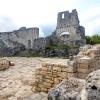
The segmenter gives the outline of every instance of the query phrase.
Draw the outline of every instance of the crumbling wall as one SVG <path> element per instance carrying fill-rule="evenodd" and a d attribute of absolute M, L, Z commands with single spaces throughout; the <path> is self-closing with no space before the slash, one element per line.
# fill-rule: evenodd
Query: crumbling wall
<path fill-rule="evenodd" d="M 100 45 L 97 45 L 93 46 L 86 50 L 81 51 L 76 57 L 75 62 L 76 60 L 77 66 L 77 70 L 78 78 L 85 78 L 86 76 L 86 75 L 95 70 L 100 69 Z"/>
<path fill-rule="evenodd" d="M 10 68 L 9 67 L 14 65 L 14 63 L 13 63 L 8 60 L 4 58 L 0 58 L 0 71 L 3 70 Z"/>
<path fill-rule="evenodd" d="M 37 39 L 39 36 L 39 29 L 37 28 L 29 28 L 23 27 L 18 30 L 16 30 L 12 32 L 0 32 L 0 42 L 1 40 L 0 45 L 0 56 L 11 56 L 15 54 L 15 53 L 25 49 L 33 49 L 34 39 Z"/>
<path fill-rule="evenodd" d="M 76 45 L 84 45 L 85 43 L 85 38 L 84 40 L 85 34 L 85 28 L 82 26 L 80 26 L 78 15 L 77 11 L 76 10 L 75 8 L 71 13 L 69 11 L 59 12 L 58 14 L 57 23 L 56 32 L 56 36 L 62 41 L 63 41 L 64 44 L 69 43 L 67 45 L 75 46 Z M 67 33 L 65 34 L 64 34 L 62 33 Z M 66 34 L 68 33 L 70 34 Z"/>
<path fill-rule="evenodd" d="M 70 79 L 72 77 L 80 78 L 81 79 L 85 79 L 86 76 L 91 72 L 95 70 L 100 69 L 100 45 L 95 45 L 97 46 L 92 46 L 88 49 L 84 50 L 86 51 L 82 51 L 76 56 L 72 58 L 74 59 L 69 60 L 66 65 L 52 64 L 47 63 L 46 65 L 46 63 L 42 65 L 42 68 L 37 69 L 36 71 L 35 90 L 37 91 L 48 92 L 50 88 L 54 87 L 55 86 L 61 82 L 62 80 L 66 79 Z"/>
<path fill-rule="evenodd" d="M 48 64 L 48 62 L 46 65 L 46 63 L 41 66 L 43 67 L 36 70 L 36 75 L 35 80 L 36 78 L 35 83 L 35 90 L 39 92 L 41 91 L 44 92 L 48 92 L 50 89 L 51 88 L 55 86 L 60 83 L 63 79 L 69 79 L 71 77 L 75 77 L 76 75 L 75 69 L 71 68 L 73 67 L 68 67 L 65 65 L 52 64 Z"/>
<path fill-rule="evenodd" d="M 12 32 L 0 32 L 0 40 L 2 40 L 7 47 L 13 47 L 11 48 L 17 47 L 17 44 L 21 44 L 25 46 L 25 48 L 29 49 L 33 48 L 34 39 L 38 38 L 39 36 L 39 29 L 37 28 L 29 28 L 23 27 L 18 30 L 16 30 Z"/>

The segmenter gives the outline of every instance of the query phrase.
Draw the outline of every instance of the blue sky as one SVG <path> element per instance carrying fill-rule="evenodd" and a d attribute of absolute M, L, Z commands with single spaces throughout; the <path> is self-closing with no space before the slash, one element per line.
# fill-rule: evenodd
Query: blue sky
<path fill-rule="evenodd" d="M 73 9 L 77 9 L 79 16 L 80 21 L 80 25 L 84 26 L 86 30 L 86 35 L 100 34 L 100 0 L 0 0 L 0 31 L 11 31 L 19 28 L 23 26 L 30 27 L 36 27 L 36 26 L 40 28 L 40 36 L 48 35 L 49 34 L 53 31 L 54 31 L 56 27 L 57 15 L 58 12 L 67 10 L 71 11 Z"/>

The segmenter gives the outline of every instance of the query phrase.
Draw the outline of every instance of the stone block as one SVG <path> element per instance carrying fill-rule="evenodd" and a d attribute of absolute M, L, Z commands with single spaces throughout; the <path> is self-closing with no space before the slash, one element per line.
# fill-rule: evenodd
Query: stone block
<path fill-rule="evenodd" d="M 54 80 L 54 77 L 46 75 L 47 76 L 43 76 L 43 78 L 50 80 Z"/>
<path fill-rule="evenodd" d="M 79 68 L 78 67 L 77 72 L 82 73 L 89 73 L 89 69 L 85 69 Z"/>
<path fill-rule="evenodd" d="M 43 82 L 46 82 L 52 84 L 54 83 L 54 81 L 49 79 L 43 79 Z"/>
<path fill-rule="evenodd" d="M 77 77 L 77 73 L 68 73 L 68 79 L 70 79 L 72 77 Z"/>
<path fill-rule="evenodd" d="M 53 70 L 57 71 L 61 71 L 61 67 L 59 66 L 53 66 Z"/>
<path fill-rule="evenodd" d="M 98 53 L 96 49 L 90 49 L 92 50 L 88 51 L 88 56 L 91 57 L 95 57 L 99 54 Z"/>
<path fill-rule="evenodd" d="M 49 69 L 46 67 L 42 67 L 42 71 L 47 71 Z"/>
<path fill-rule="evenodd" d="M 40 87 L 36 87 L 35 85 L 35 91 L 37 92 L 41 92 L 41 88 Z"/>
<path fill-rule="evenodd" d="M 46 87 L 51 87 L 52 85 L 52 84 L 47 82 L 43 82 L 43 85 Z"/>
<path fill-rule="evenodd" d="M 42 86 L 41 90 L 42 92 L 46 92 L 47 94 L 48 90 L 47 88 L 43 88 Z"/>
<path fill-rule="evenodd" d="M 68 77 L 68 73 L 66 72 L 61 72 L 58 76 L 62 78 L 63 79 L 67 79 Z"/>
<path fill-rule="evenodd" d="M 77 62 L 80 63 L 89 63 L 93 62 L 93 59 L 87 56 L 85 56 L 79 59 L 78 60 Z"/>
<path fill-rule="evenodd" d="M 55 78 L 54 81 L 55 86 L 56 85 L 60 83 L 60 82 L 59 78 Z"/>
<path fill-rule="evenodd" d="M 82 73 L 77 73 L 77 77 L 81 79 L 85 79 L 88 74 Z"/>
<path fill-rule="evenodd" d="M 68 71 L 68 67 L 62 67 L 61 70 L 61 72 L 67 72 Z"/>
<path fill-rule="evenodd" d="M 89 69 L 89 64 L 87 63 L 79 63 L 77 67 L 78 68 L 85 69 Z"/>
<path fill-rule="evenodd" d="M 4 70 L 10 67 L 10 61 L 5 59 L 0 59 L 0 70 Z"/>

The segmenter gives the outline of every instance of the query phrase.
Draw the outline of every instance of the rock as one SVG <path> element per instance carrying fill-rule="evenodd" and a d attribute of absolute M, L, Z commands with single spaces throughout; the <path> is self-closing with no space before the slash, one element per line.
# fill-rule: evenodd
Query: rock
<path fill-rule="evenodd" d="M 86 46 L 81 46 L 79 50 L 81 51 L 85 51 L 84 52 L 93 47 L 92 45 L 84 45 Z"/>
<path fill-rule="evenodd" d="M 100 100 L 100 70 L 96 70 L 98 71 L 95 71 L 89 74 L 86 78 L 87 83 L 86 88 L 88 100 Z"/>
<path fill-rule="evenodd" d="M 54 88 L 49 91 L 48 96 L 48 100 L 83 100 L 80 98 L 84 98 L 81 96 L 81 94 L 83 90 L 82 90 L 85 86 L 86 83 L 85 80 L 83 80 L 75 78 L 70 78 L 72 79 L 62 81 L 61 83 Z M 85 94 L 84 95 L 85 97 Z"/>
<path fill-rule="evenodd" d="M 10 61 L 6 59 L 1 58 L 0 61 L 0 70 L 4 70 L 9 68 L 10 66 Z"/>

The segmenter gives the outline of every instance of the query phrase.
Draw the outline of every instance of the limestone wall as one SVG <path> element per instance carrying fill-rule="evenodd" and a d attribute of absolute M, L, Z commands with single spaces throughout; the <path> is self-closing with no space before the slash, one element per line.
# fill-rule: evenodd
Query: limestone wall
<path fill-rule="evenodd" d="M 20 43 L 18 44 L 22 44 L 26 47 L 24 48 L 33 48 L 34 39 L 37 39 L 39 36 L 39 29 L 37 28 L 29 28 L 23 27 L 18 30 L 16 30 L 12 32 L 0 32 L 0 40 L 2 40 L 7 47 L 13 47 L 11 48 L 16 47 L 18 47 L 15 45 L 17 44 Z M 14 43 L 16 42 L 16 44 Z"/>
<path fill-rule="evenodd" d="M 42 68 L 37 69 L 36 71 L 36 75 L 35 79 L 36 77 L 35 84 L 35 90 L 39 92 L 41 91 L 46 92 L 48 92 L 50 88 L 54 87 L 55 86 L 60 83 L 63 79 L 67 79 L 71 77 L 76 76 L 76 73 L 73 68 L 68 67 L 63 65 L 53 64 L 46 64 L 46 63 L 42 65 Z"/>
<path fill-rule="evenodd" d="M 36 72 L 35 79 L 36 77 L 35 84 L 35 90 L 39 92 L 40 91 L 44 92 L 48 92 L 50 88 L 54 87 L 55 86 L 61 82 L 62 80 L 66 79 L 70 79 L 72 77 L 80 78 L 83 79 L 91 72 L 95 70 L 100 69 L 100 45 L 95 45 L 97 46 L 92 46 L 91 48 L 84 51 L 81 51 L 77 56 L 73 57 L 73 60 L 69 60 L 67 64 L 65 65 L 54 64 L 46 63 L 42 65 L 42 68 L 37 69 Z"/>
<path fill-rule="evenodd" d="M 95 70 L 100 69 L 100 45 L 95 45 L 97 46 L 94 46 L 87 50 L 86 51 L 82 51 L 77 55 L 75 61 L 76 59 L 77 64 L 77 68 L 78 78 L 85 78 L 86 76 L 86 75 Z"/>

